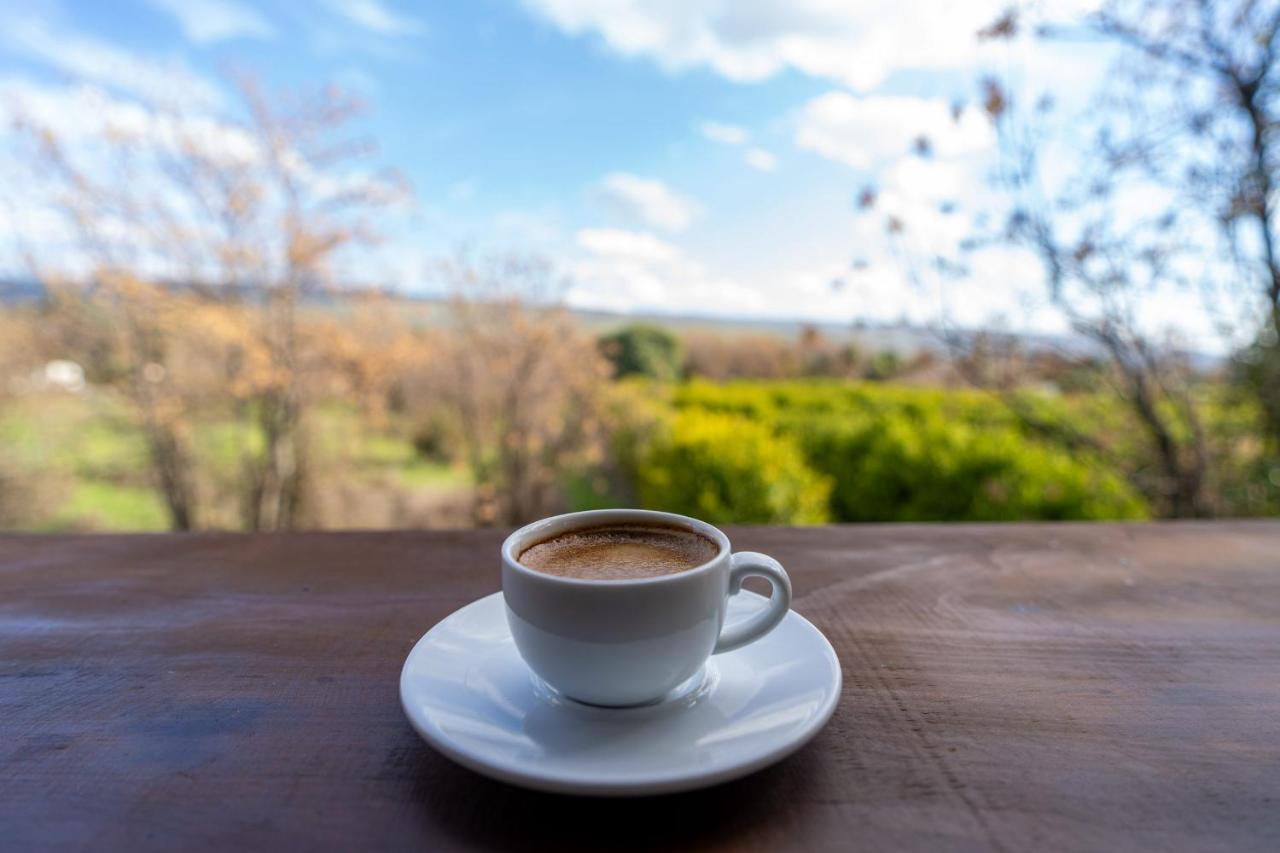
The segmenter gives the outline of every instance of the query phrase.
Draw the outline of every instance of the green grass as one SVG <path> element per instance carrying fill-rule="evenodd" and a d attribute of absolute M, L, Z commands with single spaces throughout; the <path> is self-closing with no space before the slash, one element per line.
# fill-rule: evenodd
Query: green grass
<path fill-rule="evenodd" d="M 396 466 L 410 463 L 417 457 L 411 443 L 395 435 L 379 434 L 365 435 L 357 453 L 360 462 L 375 466 Z"/>
<path fill-rule="evenodd" d="M 60 443 L 57 453 L 80 476 L 97 479 L 138 479 L 138 472 L 144 470 L 147 463 L 147 450 L 141 434 L 129 424 L 118 418 L 86 419 L 77 424 L 75 430 Z"/>
<path fill-rule="evenodd" d="M 0 441 L 13 463 L 46 486 L 46 491 L 58 499 L 45 519 L 35 526 L 44 530 L 165 530 L 168 519 L 161 498 L 149 484 L 146 448 L 141 435 L 109 397 L 81 398 L 52 394 L 25 398 L 8 403 L 0 419 Z"/>
<path fill-rule="evenodd" d="M 1127 409 L 1106 394 L 1026 397 L 1043 429 L 1025 429 L 998 398 L 980 392 L 829 381 L 744 382 L 617 385 L 619 422 L 630 425 L 615 435 L 613 467 L 564 474 L 567 505 L 576 510 L 617 505 L 641 451 L 680 414 L 706 413 L 765 425 L 798 447 L 806 465 L 835 483 L 829 509 L 834 520 L 991 518 L 1126 517 L 1147 512 L 1136 500 L 1122 501 L 1145 461 L 1142 436 Z M 145 440 L 124 406 L 107 392 L 78 395 L 44 394 L 8 399 L 0 408 L 0 470 L 16 470 L 33 489 L 28 524 L 42 530 L 160 530 L 168 524 L 163 502 L 152 487 Z M 424 425 L 395 417 L 374 421 L 355 406 L 328 402 L 309 411 L 306 434 L 318 490 L 349 484 L 354 494 L 395 500 L 414 510 L 458 499 L 473 483 L 467 468 L 420 455 L 411 439 Z M 1267 457 L 1253 433 L 1254 415 L 1225 398 L 1206 401 L 1209 434 L 1230 452 L 1219 489 L 1240 514 L 1271 514 L 1280 506 L 1280 464 Z M 192 435 L 204 500 L 199 510 L 204 524 L 236 526 L 245 453 L 261 448 L 262 437 L 250 421 L 225 419 L 195 424 Z M 1067 444 L 1063 437 L 1078 429 L 1107 447 L 1109 459 Z M 728 484 L 725 495 L 759 485 Z M 657 502 L 671 506 L 678 496 L 664 496 Z M 952 498 L 968 501 L 957 509 Z"/>
<path fill-rule="evenodd" d="M 245 453 L 258 450 L 262 444 L 259 432 L 246 423 L 233 421 L 225 421 L 198 425 L 194 432 L 194 440 L 197 451 L 204 459 L 224 470 L 238 468 Z"/>
<path fill-rule="evenodd" d="M 163 500 L 151 485 L 146 445 L 141 431 L 128 419 L 126 410 L 110 395 L 71 396 L 52 393 L 9 400 L 0 412 L 0 452 L 28 476 L 45 480 L 52 505 L 35 527 L 42 530 L 164 530 L 168 522 Z M 388 423 L 379 430 L 368 425 L 354 407 L 332 404 L 315 408 L 309 422 L 316 467 L 323 471 L 333 464 L 356 479 L 400 487 L 412 491 L 441 491 L 468 487 L 472 481 L 464 468 L 421 458 L 405 435 L 410 431 Z M 233 490 L 244 454 L 261 447 L 261 435 L 247 422 L 228 420 L 197 424 L 191 433 L 195 452 L 209 480 L 224 492 Z"/>
<path fill-rule="evenodd" d="M 451 489 L 469 485 L 472 479 L 464 467 L 426 459 L 420 456 L 406 435 L 407 425 L 391 423 L 375 430 L 361 420 L 359 413 L 350 407 L 332 404 L 317 408 L 312 419 L 312 436 L 318 451 L 330 458 L 345 458 L 354 469 L 357 475 L 371 479 L 391 477 L 398 484 L 409 489 Z"/>
<path fill-rule="evenodd" d="M 417 452 L 410 441 L 396 434 L 367 434 L 358 445 L 352 457 L 357 469 L 371 473 L 377 472 L 394 476 L 399 483 L 407 487 L 452 487 L 469 483 L 469 477 L 466 471 L 460 467 L 424 459 Z"/>
<path fill-rule="evenodd" d="M 108 399 L 88 400 L 55 395 L 23 399 L 8 405 L 0 419 L 0 440 L 19 463 L 37 468 L 52 467 L 68 470 L 78 476 L 92 479 L 128 477 L 146 467 L 146 449 L 140 433 Z"/>
<path fill-rule="evenodd" d="M 469 472 L 459 466 L 449 465 L 418 459 L 397 468 L 395 472 L 399 482 L 408 487 L 454 488 L 468 485 L 472 482 Z"/>
<path fill-rule="evenodd" d="M 103 481 L 85 480 L 75 484 L 71 492 L 48 525 L 48 530 L 87 529 L 103 531 L 153 531 L 167 529 L 168 518 L 162 501 L 155 490 L 145 487 L 121 485 Z"/>

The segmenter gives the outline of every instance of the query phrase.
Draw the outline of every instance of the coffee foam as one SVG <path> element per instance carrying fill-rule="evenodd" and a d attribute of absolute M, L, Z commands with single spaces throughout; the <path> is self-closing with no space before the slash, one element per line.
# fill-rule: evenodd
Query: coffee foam
<path fill-rule="evenodd" d="M 717 543 L 697 532 L 666 525 L 617 524 L 569 531 L 527 547 L 517 558 L 526 567 L 550 575 L 598 580 L 632 579 L 663 576 L 687 571 L 711 560 L 720 551 Z"/>

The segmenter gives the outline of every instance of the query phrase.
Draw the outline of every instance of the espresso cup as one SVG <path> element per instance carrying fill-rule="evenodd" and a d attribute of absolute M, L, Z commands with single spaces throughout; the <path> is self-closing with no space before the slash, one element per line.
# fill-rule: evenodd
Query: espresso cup
<path fill-rule="evenodd" d="M 787 614 L 791 599 L 790 581 L 783 567 L 771 557 L 753 552 L 731 553 L 728 537 L 718 528 L 689 517 L 657 511 L 622 509 L 568 513 L 532 523 L 513 532 L 502 545 L 502 584 L 509 626 L 518 652 L 533 672 L 549 686 L 575 701 L 604 706 L 630 706 L 656 702 L 698 673 L 711 655 L 731 651 L 759 639 L 775 627 Z M 626 523 L 670 526 L 698 533 L 717 544 L 716 556 L 694 568 L 662 576 L 600 580 L 546 574 L 523 565 L 517 560 L 527 547 L 569 531 Z M 729 626 L 724 624 L 730 596 L 738 593 L 745 577 L 764 577 L 773 587 L 766 608 Z"/>

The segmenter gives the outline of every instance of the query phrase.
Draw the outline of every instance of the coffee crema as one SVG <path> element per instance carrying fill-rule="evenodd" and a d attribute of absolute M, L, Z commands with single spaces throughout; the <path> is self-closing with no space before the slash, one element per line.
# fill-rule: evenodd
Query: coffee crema
<path fill-rule="evenodd" d="M 548 575 L 595 580 L 622 580 L 664 576 L 689 570 L 710 561 L 719 553 L 719 544 L 702 534 L 676 526 L 636 523 L 620 523 L 566 531 L 529 546 L 519 554 L 518 561 L 526 567 Z"/>

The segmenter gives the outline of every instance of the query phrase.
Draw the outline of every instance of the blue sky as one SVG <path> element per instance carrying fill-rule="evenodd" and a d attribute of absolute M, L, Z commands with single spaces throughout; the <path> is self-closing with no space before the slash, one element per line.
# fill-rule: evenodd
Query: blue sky
<path fill-rule="evenodd" d="M 147 99 L 155 86 L 222 97 L 221 69 L 236 64 L 281 87 L 329 80 L 360 92 L 374 105 L 364 127 L 378 139 L 384 160 L 404 171 L 416 190 L 414 208 L 384 223 L 388 241 L 363 269 L 380 283 L 416 290 L 426 285 L 430 263 L 464 242 L 484 250 L 528 249 L 550 256 L 571 278 L 568 300 L 581 306 L 832 320 L 947 320 L 1056 330 L 1061 323 L 1040 304 L 1036 265 L 1020 253 L 995 248 L 974 262 L 977 284 L 919 288 L 909 281 L 884 235 L 882 218 L 859 215 L 854 200 L 865 185 L 881 189 L 881 209 L 915 222 L 908 245 L 924 254 L 949 249 L 968 232 L 977 211 L 999 207 L 986 179 L 994 157 L 994 134 L 974 104 L 979 77 L 994 70 L 1034 88 L 1049 78 L 1083 98 L 1105 70 L 1105 55 L 1086 45 L 980 44 L 974 34 L 1004 7 L 1002 0 L 861 2 L 834 0 L 685 0 L 473 0 L 469 2 L 410 3 L 393 0 L 119 0 L 113 3 L 27 0 L 0 4 L 0 93 L 12 99 L 93 86 L 119 99 Z M 926 160 L 911 153 L 911 141 L 922 133 L 932 138 L 935 154 Z M 1063 2 L 1063 15 L 1082 7 Z"/>

